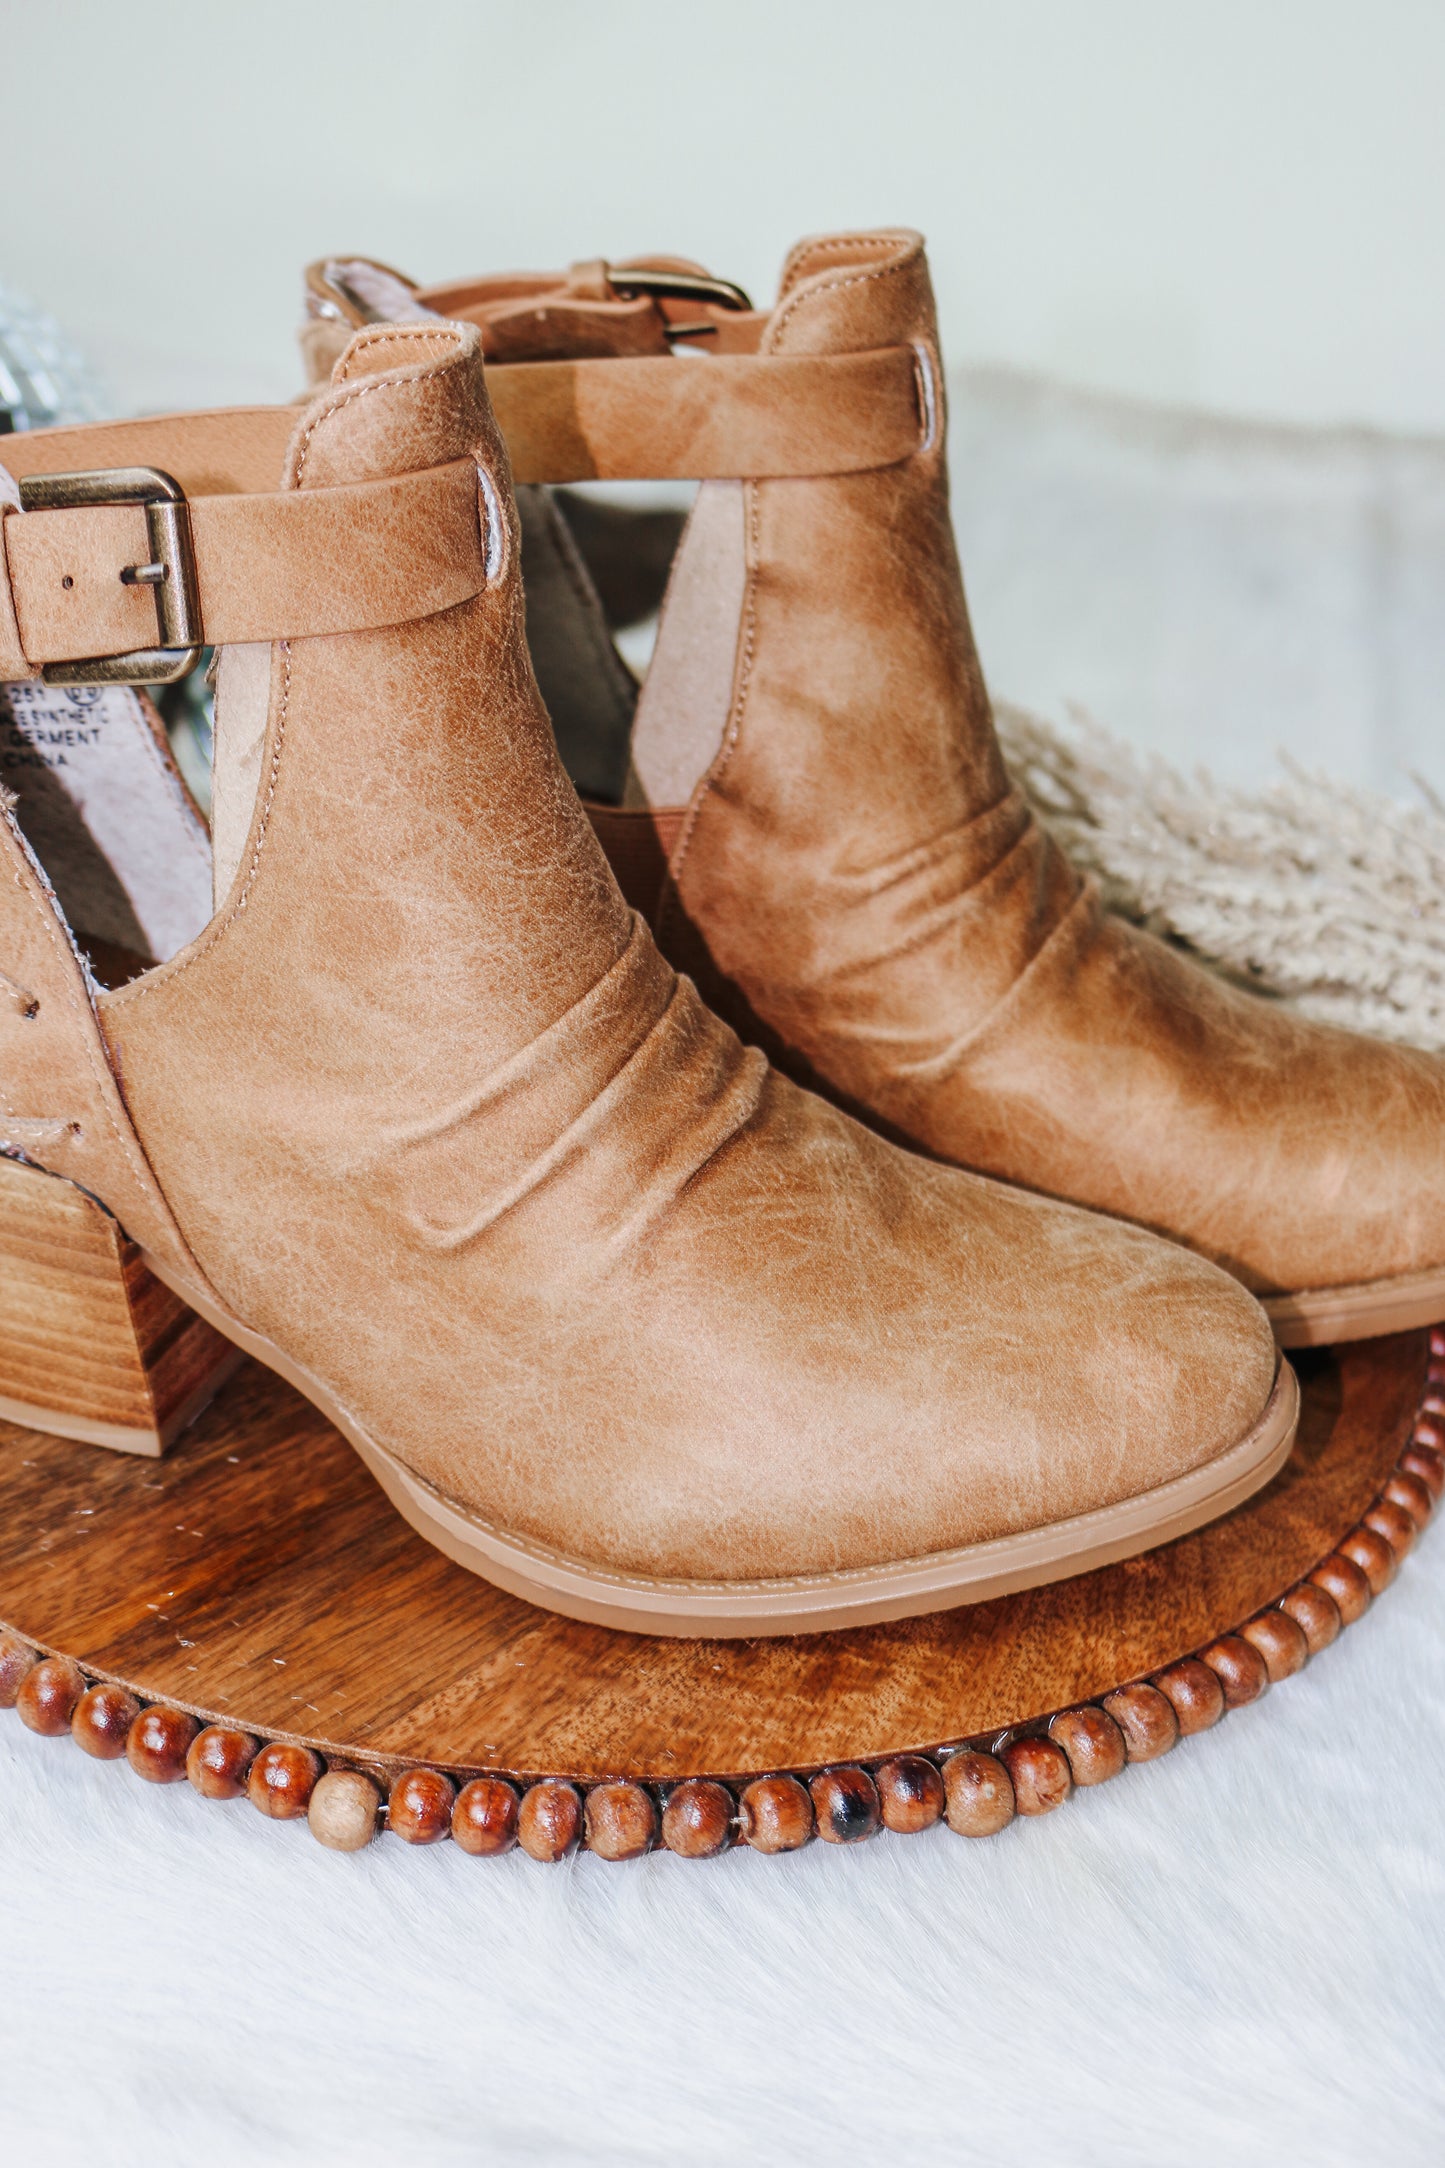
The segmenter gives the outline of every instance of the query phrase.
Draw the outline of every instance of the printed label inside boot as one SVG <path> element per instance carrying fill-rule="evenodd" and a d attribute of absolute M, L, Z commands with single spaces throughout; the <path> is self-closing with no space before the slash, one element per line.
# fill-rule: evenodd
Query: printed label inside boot
<path fill-rule="evenodd" d="M 0 780 L 15 797 L 17 819 L 53 887 L 80 946 L 90 952 L 97 977 L 106 984 L 138 967 L 164 961 L 203 929 L 211 914 L 210 844 L 204 823 L 176 769 L 160 718 L 148 698 L 130 687 L 55 687 L 29 682 L 0 686 Z"/>

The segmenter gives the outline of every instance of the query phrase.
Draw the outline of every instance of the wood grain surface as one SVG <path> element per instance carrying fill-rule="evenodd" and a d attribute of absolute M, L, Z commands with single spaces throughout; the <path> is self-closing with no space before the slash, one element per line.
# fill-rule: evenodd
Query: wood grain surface
<path fill-rule="evenodd" d="M 431 1762 L 461 1772 L 676 1781 L 879 1759 L 983 1737 L 1105 1693 L 1224 1637 L 1310 1572 L 1372 1506 L 1406 1444 L 1425 1378 L 1429 1336 L 1418 1332 L 1300 1358 L 1305 1413 L 1289 1464 L 1261 1495 L 1219 1523 L 1135 1560 L 1005 1600 L 853 1632 L 754 1642 L 653 1640 L 568 1622 L 502 1594 L 450 1564 L 409 1531 L 326 1420 L 275 1377 L 248 1362 L 163 1462 L 133 1459 L 0 1423 L 0 1617 L 19 1633 L 155 1700 L 365 1763 Z M 1256 1652 L 1242 1643 L 1241 1679 Z"/>
<path fill-rule="evenodd" d="M 237 1363 L 237 1351 L 154 1277 L 115 1221 L 79 1188 L 0 1155 L 0 1404 L 47 1411 L 57 1427 L 121 1450 L 156 1456 Z"/>

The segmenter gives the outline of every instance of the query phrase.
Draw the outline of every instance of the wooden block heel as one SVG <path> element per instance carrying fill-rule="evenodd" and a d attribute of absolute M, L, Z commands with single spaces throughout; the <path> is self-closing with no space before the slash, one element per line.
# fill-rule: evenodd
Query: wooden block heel
<path fill-rule="evenodd" d="M 114 1219 L 77 1186 L 17 1161 L 0 1156 L 0 1419 L 114 1449 L 158 1457 L 206 1404 L 241 1359 L 241 1352 L 155 1278 Z"/>

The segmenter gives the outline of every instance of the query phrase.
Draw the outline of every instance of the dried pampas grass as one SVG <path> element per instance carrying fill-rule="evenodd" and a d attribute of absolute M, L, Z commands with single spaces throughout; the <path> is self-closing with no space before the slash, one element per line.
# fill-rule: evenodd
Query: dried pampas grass
<path fill-rule="evenodd" d="M 1098 878 L 1109 907 L 1175 941 L 1221 972 L 1320 1020 L 1429 1048 L 1445 1049 L 1445 809 L 1430 799 L 1417 807 L 1307 773 L 1284 755 L 1280 781 L 1256 793 L 1222 787 L 1201 769 L 1190 779 L 1076 714 L 1065 730 L 1006 703 L 997 710 L 1000 731 L 1011 768 L 1074 862 Z"/>

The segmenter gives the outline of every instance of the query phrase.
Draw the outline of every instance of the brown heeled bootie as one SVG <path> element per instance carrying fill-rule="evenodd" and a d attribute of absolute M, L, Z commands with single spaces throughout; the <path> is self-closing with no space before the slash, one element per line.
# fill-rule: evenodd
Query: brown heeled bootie
<path fill-rule="evenodd" d="M 362 333 L 307 409 L 247 410 L 23 435 L 8 445 L 21 489 L 6 518 L 0 669 L 15 703 L 104 690 L 111 776 L 85 779 L 90 748 L 7 807 L 0 927 L 0 1071 L 11 1172 L 41 1217 L 82 1195 L 118 1223 L 153 1277 L 213 1329 L 296 1383 L 341 1427 L 406 1518 L 456 1560 L 516 1593 L 575 1616 L 665 1633 L 774 1633 L 905 1614 L 1061 1576 L 1199 1524 L 1260 1485 L 1288 1451 L 1297 1396 L 1258 1307 L 1224 1272 L 1146 1234 L 910 1155 L 779 1075 L 707 1010 L 624 901 L 558 759 L 525 648 L 517 527 L 474 329 L 434 324 Z M 192 820 L 136 697 L 112 682 L 175 675 L 202 639 L 220 648 L 214 906 L 195 893 Z M 148 844 L 151 888 L 129 862 Z"/>
<path fill-rule="evenodd" d="M 364 315 L 440 313 L 482 325 L 496 407 L 523 483 L 686 476 L 703 481 L 666 593 L 656 647 L 637 709 L 624 804 L 591 809 L 624 889 L 712 1005 L 806 1080 L 927 1153 L 1149 1226 L 1222 1263 L 1260 1296 L 1286 1347 L 1387 1332 L 1445 1316 L 1445 1061 L 1299 1019 L 1220 980 L 1108 914 L 1038 823 L 1004 769 L 969 628 L 948 512 L 943 393 L 932 294 L 921 240 L 905 231 L 808 240 L 792 252 L 772 311 L 673 258 L 419 289 L 366 261 L 320 263 L 308 274 L 311 352 L 320 357 Z M 598 613 L 571 581 L 545 578 L 563 514 L 533 510 L 528 619 L 542 673 L 598 644 Z M 586 784 L 618 734 L 611 679 L 599 670 L 596 723 L 574 771 Z"/>

